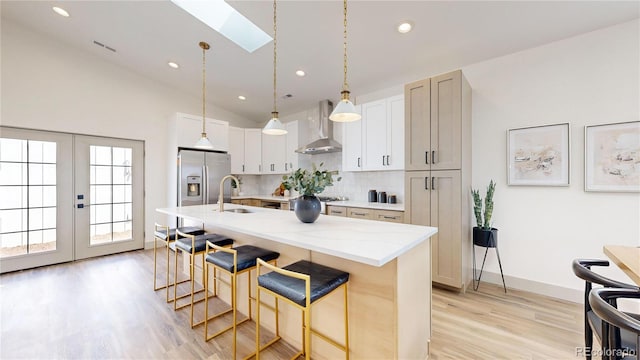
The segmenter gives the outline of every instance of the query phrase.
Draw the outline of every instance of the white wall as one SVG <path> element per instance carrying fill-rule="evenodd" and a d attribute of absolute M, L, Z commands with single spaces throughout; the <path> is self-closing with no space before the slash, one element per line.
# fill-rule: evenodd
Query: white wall
<path fill-rule="evenodd" d="M 463 71 L 473 88 L 473 187 L 484 190 L 492 178 L 498 183 L 495 195 L 494 226 L 499 228 L 499 246 L 505 274 L 514 277 L 579 290 L 584 286 L 572 273 L 570 263 L 575 258 L 606 258 L 602 251 L 604 244 L 640 246 L 640 193 L 584 193 L 584 126 L 589 125 L 640 120 L 640 90 L 639 22 L 638 20 L 464 67 Z M 570 187 L 519 187 L 507 185 L 506 157 L 506 135 L 507 129 L 570 122 L 571 142 Z M 604 273 L 627 282 L 631 281 L 612 264 L 612 269 Z M 491 250 L 487 269 L 499 274 L 495 256 Z"/>
<path fill-rule="evenodd" d="M 152 241 L 154 220 L 165 221 L 156 213 L 155 208 L 173 205 L 167 202 L 167 153 L 168 119 L 176 112 L 200 114 L 202 105 L 199 96 L 190 96 L 118 66 L 109 63 L 96 56 L 56 41 L 46 35 L 31 32 L 21 26 L 3 19 L 1 26 L 1 115 L 0 124 L 8 126 L 133 139 L 145 141 L 145 178 L 146 198 L 145 203 L 146 229 L 146 241 Z M 249 127 L 253 122 L 209 104 L 213 117 L 228 121 L 234 126 Z"/>

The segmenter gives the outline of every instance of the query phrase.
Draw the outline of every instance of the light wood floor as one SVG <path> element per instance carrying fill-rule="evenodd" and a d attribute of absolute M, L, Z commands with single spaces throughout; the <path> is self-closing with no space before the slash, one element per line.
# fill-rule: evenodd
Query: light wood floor
<path fill-rule="evenodd" d="M 154 359 L 159 358 L 194 359 L 200 358 L 229 359 L 231 344 L 230 332 L 206 343 L 203 339 L 203 328 L 190 329 L 188 309 L 175 312 L 164 300 L 164 291 L 152 291 L 152 251 L 136 251 L 127 253 L 7 274 L 0 276 L 0 358 L 73 358 L 77 359 L 110 358 Z M 478 292 L 470 291 L 463 295 L 434 288 L 433 301 L 433 336 L 431 344 L 431 359 L 576 359 L 576 347 L 582 346 L 582 318 L 580 305 L 511 289 L 506 296 L 500 287 L 483 283 Z M 253 344 L 254 322 L 247 322 L 239 328 L 239 358 L 249 353 Z M 278 343 L 264 359 L 279 359 L 291 356 L 295 351 L 284 343 Z"/>

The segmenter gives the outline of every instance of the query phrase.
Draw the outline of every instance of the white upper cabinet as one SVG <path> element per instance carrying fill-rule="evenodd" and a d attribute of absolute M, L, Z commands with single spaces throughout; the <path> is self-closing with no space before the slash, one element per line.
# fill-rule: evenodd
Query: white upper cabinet
<path fill-rule="evenodd" d="M 343 124 L 344 137 L 343 142 L 343 171 L 371 171 L 404 170 L 404 95 L 396 95 L 388 98 L 361 104 L 362 121 Z"/>
<path fill-rule="evenodd" d="M 262 174 L 281 174 L 285 173 L 286 153 L 286 135 L 272 135 L 262 134 Z"/>
<path fill-rule="evenodd" d="M 262 174 L 262 134 L 261 129 L 244 129 L 245 155 L 245 161 L 244 174 Z"/>
<path fill-rule="evenodd" d="M 362 104 L 362 116 L 363 138 L 362 142 L 363 156 L 363 170 L 385 170 L 386 158 L 389 155 L 387 149 L 387 139 L 388 137 L 386 100 L 380 100 Z"/>
<path fill-rule="evenodd" d="M 363 121 L 350 122 L 342 123 L 343 134 L 342 151 L 342 171 L 362 171 L 363 167 L 362 164 L 362 140 L 363 134 L 362 127 Z M 356 111 L 361 113 L 361 106 L 356 104 Z"/>
<path fill-rule="evenodd" d="M 286 136 L 285 173 L 288 173 L 295 170 L 299 167 L 299 154 L 294 151 L 299 148 L 299 137 L 298 132 L 299 130 L 298 121 L 290 121 L 292 122 L 285 123 L 285 125 L 287 132 Z"/>
<path fill-rule="evenodd" d="M 405 131 L 404 108 L 405 108 L 404 95 L 398 95 L 387 99 L 386 103 L 387 111 L 387 156 L 385 160 L 385 170 L 403 170 L 405 163 L 404 159 L 405 149 L 404 143 L 405 139 Z"/>
<path fill-rule="evenodd" d="M 183 113 L 176 113 L 175 120 L 175 134 L 178 147 L 183 147 L 192 148 L 197 141 L 201 138 L 202 128 L 202 117 Z M 229 122 L 214 119 L 206 118 L 205 121 L 207 136 L 215 148 L 212 150 L 225 151 L 229 151 Z"/>
<path fill-rule="evenodd" d="M 229 153 L 231 157 L 231 174 L 245 174 L 245 133 L 244 129 L 240 128 L 233 127 L 229 127 Z"/>

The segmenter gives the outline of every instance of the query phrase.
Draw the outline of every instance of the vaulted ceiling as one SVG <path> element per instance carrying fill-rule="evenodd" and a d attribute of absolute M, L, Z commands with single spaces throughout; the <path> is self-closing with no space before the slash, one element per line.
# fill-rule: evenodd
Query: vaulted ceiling
<path fill-rule="evenodd" d="M 638 18 L 640 6 L 636 1 L 352 1 L 348 5 L 348 26 L 349 82 L 353 96 L 401 84 L 478 62 Z M 259 123 L 268 120 L 272 106 L 272 42 L 250 54 L 168 1 L 3 1 L 0 8 L 2 17 L 74 47 L 85 50 L 125 68 L 197 96 L 201 95 L 201 51 L 197 42 L 206 40 L 213 47 L 207 54 L 207 98 L 215 104 Z M 281 116 L 306 109 L 323 99 L 337 99 L 342 85 L 342 1 L 278 1 L 278 100 Z M 271 36 L 273 26 L 273 1 L 227 1 Z M 414 23 L 414 30 L 406 34 L 397 33 L 396 26 L 405 19 Z M 64 19 L 52 11 L 52 6 L 61 6 L 72 15 Z M 94 44 L 95 40 L 116 50 L 112 52 Z M 307 72 L 305 78 L 294 75 L 299 68 Z M 171 60 L 181 67 L 175 70 L 166 65 Z M 247 97 L 244 101 L 238 99 L 238 94 Z"/>

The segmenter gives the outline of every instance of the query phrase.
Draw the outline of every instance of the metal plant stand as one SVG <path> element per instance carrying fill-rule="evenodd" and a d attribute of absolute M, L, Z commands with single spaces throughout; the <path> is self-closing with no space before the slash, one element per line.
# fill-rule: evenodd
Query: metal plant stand
<path fill-rule="evenodd" d="M 507 291 L 503 273 L 499 251 L 497 245 L 497 239 L 492 239 L 486 244 L 479 245 L 474 242 L 473 257 L 473 283 L 474 291 L 478 290 L 480 282 L 486 259 L 489 248 L 494 248 L 496 252 L 500 270 L 503 286 L 505 293 L 507 293 Z M 481 268 L 478 277 L 476 277 L 477 270 L 476 269 L 476 263 L 475 246 L 485 247 L 485 252 Z"/>

